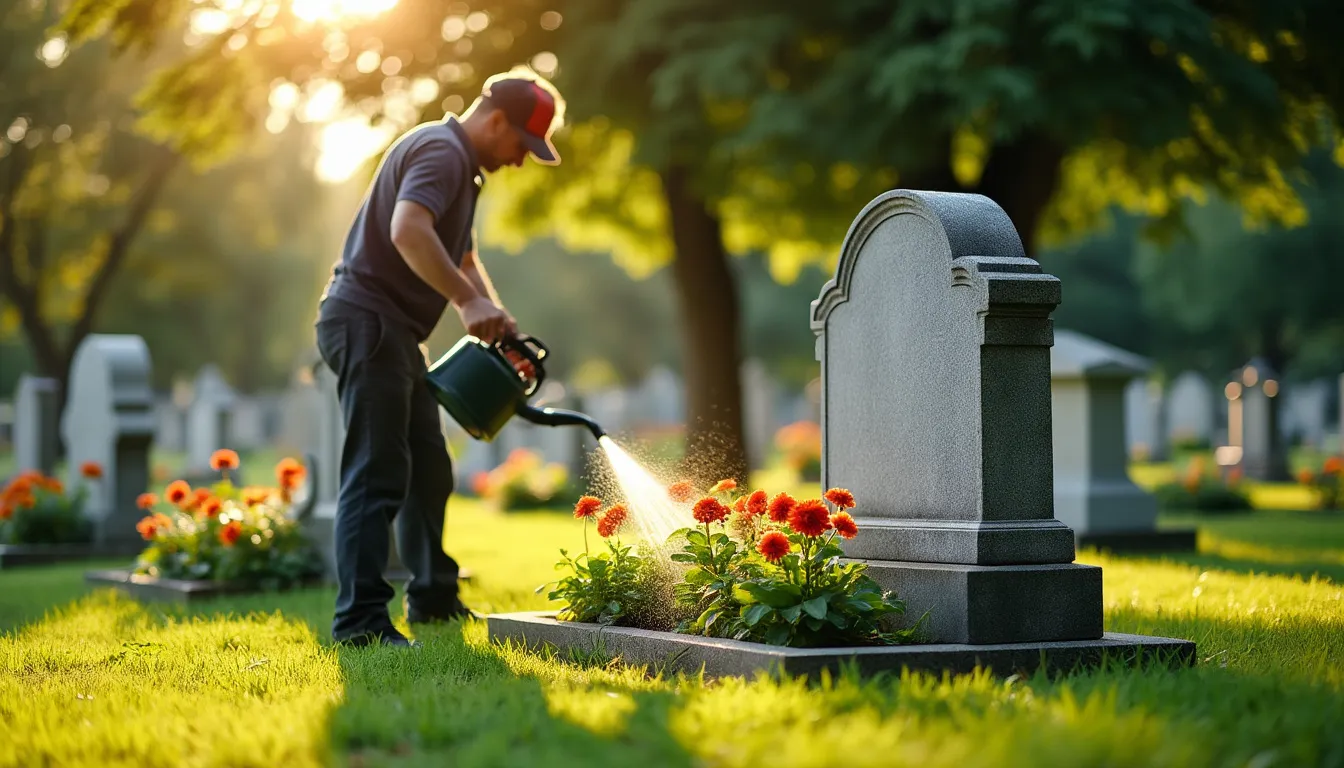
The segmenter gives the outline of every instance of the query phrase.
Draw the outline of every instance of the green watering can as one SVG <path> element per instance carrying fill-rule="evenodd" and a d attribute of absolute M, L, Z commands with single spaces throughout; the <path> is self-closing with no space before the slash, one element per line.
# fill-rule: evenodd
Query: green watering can
<path fill-rule="evenodd" d="M 607 433 L 597 424 L 584 414 L 562 409 L 532 407 L 527 401 L 539 388 L 545 377 L 542 361 L 550 353 L 541 341 L 529 335 L 510 336 L 492 345 L 468 334 L 428 369 L 426 380 L 436 399 L 456 422 L 475 439 L 488 442 L 494 438 L 512 416 L 516 415 L 532 423 L 549 426 L 586 426 L 598 440 Z M 506 355 L 507 350 L 515 351 L 532 365 L 536 377 L 529 379 L 518 371 Z"/>

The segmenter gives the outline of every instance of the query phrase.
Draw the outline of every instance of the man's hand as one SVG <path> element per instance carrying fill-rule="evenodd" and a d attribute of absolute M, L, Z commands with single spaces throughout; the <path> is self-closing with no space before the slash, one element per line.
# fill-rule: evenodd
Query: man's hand
<path fill-rule="evenodd" d="M 510 319 L 504 311 L 486 297 L 478 296 L 457 307 L 460 318 L 468 333 L 479 338 L 488 343 L 494 343 L 502 339 L 509 333 Z"/>

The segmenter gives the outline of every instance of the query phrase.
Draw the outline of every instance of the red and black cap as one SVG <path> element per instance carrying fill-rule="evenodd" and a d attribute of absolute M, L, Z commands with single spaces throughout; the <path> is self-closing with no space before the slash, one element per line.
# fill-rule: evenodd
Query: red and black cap
<path fill-rule="evenodd" d="M 559 156 L 549 138 L 550 129 L 556 112 L 556 103 L 554 95 L 532 80 L 524 78 L 502 78 L 486 85 L 483 94 L 489 102 L 504 112 L 510 123 L 518 130 L 524 144 L 533 155 L 541 162 L 554 165 L 560 162 Z"/>

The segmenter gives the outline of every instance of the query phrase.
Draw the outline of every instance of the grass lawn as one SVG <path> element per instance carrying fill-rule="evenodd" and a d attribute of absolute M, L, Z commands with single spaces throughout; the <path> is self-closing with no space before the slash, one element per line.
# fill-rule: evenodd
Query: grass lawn
<path fill-rule="evenodd" d="M 1104 566 L 1107 630 L 1193 638 L 1201 663 L 1192 669 L 1096 672 L 1062 679 L 898 676 L 864 682 L 843 677 L 810 685 L 796 681 L 660 679 L 616 662 L 546 658 L 486 643 L 483 622 L 416 629 L 425 647 L 415 651 L 335 649 L 327 643 L 332 590 L 233 599 L 191 609 L 145 606 L 81 583 L 82 567 L 59 566 L 0 573 L 0 766 L 74 765 L 129 766 L 489 765 L 508 766 L 1161 765 L 1344 766 L 1344 520 L 1315 513 L 1256 513 L 1219 518 L 1169 518 L 1164 525 L 1201 525 L 1201 553 L 1177 558 L 1123 558 L 1083 551 L 1079 560 Z M 495 514 L 467 500 L 450 506 L 450 551 L 478 574 L 465 595 L 479 610 L 500 611 L 546 607 L 532 589 L 553 577 L 558 547 L 582 547 L 581 529 L 564 513 Z"/>

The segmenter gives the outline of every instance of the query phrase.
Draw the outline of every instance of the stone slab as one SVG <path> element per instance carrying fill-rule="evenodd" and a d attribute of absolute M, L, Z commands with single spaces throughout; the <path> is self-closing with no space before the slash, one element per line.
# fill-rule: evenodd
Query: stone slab
<path fill-rule="evenodd" d="M 124 569 L 86 571 L 85 581 L 92 584 L 116 587 L 132 597 L 143 602 L 165 602 L 192 603 L 220 597 L 255 594 L 266 592 L 246 583 L 167 579 L 134 574 L 132 570 Z M 297 588 L 303 588 L 323 585 L 320 579 L 301 583 Z M 293 587 L 279 591 L 293 591 Z"/>
<path fill-rule="evenodd" d="M 1080 535 L 1078 539 L 1078 547 L 1093 547 L 1118 553 L 1127 552 L 1194 552 L 1197 547 L 1197 529 L 1165 529 L 1148 531 L 1097 533 Z"/>
<path fill-rule="evenodd" d="M 898 520 L 859 515 L 857 520 L 861 530 L 856 538 L 842 542 L 842 548 L 849 558 L 986 565 L 1069 563 L 1075 558 L 1075 533 L 1058 520 L 984 521 Z"/>
<path fill-rule="evenodd" d="M 112 544 L 103 546 L 84 544 L 63 544 L 61 545 L 0 545 L 0 569 L 53 564 L 125 557 L 134 558 L 144 548 L 141 546 Z"/>
<path fill-rule="evenodd" d="M 899 625 L 908 627 L 927 614 L 922 627 L 930 642 L 982 644 L 1096 640 L 1103 637 L 1102 571 L 1099 567 L 1077 564 L 989 566 L 877 561 L 864 561 L 867 575 L 886 589 L 892 590 L 907 606 Z"/>
<path fill-rule="evenodd" d="M 1001 677 L 1016 673 L 1029 674 L 1043 667 L 1049 672 L 1065 672 L 1094 668 L 1110 660 L 1132 667 L 1146 660 L 1176 667 L 1194 664 L 1196 643 L 1181 639 L 1109 633 L 1095 640 L 977 645 L 948 643 L 873 647 L 831 648 L 786 648 L 762 644 L 646 630 L 557 621 L 554 612 L 521 612 L 487 616 L 488 636 L 492 642 L 512 641 L 534 650 L 551 647 L 563 652 L 570 650 L 618 657 L 626 664 L 653 666 L 669 673 L 705 674 L 710 677 L 751 676 L 762 670 L 772 674 L 814 676 L 825 670 L 836 673 L 845 665 L 853 664 L 863 676 L 906 669 L 914 671 L 966 673 L 982 667 Z"/>

